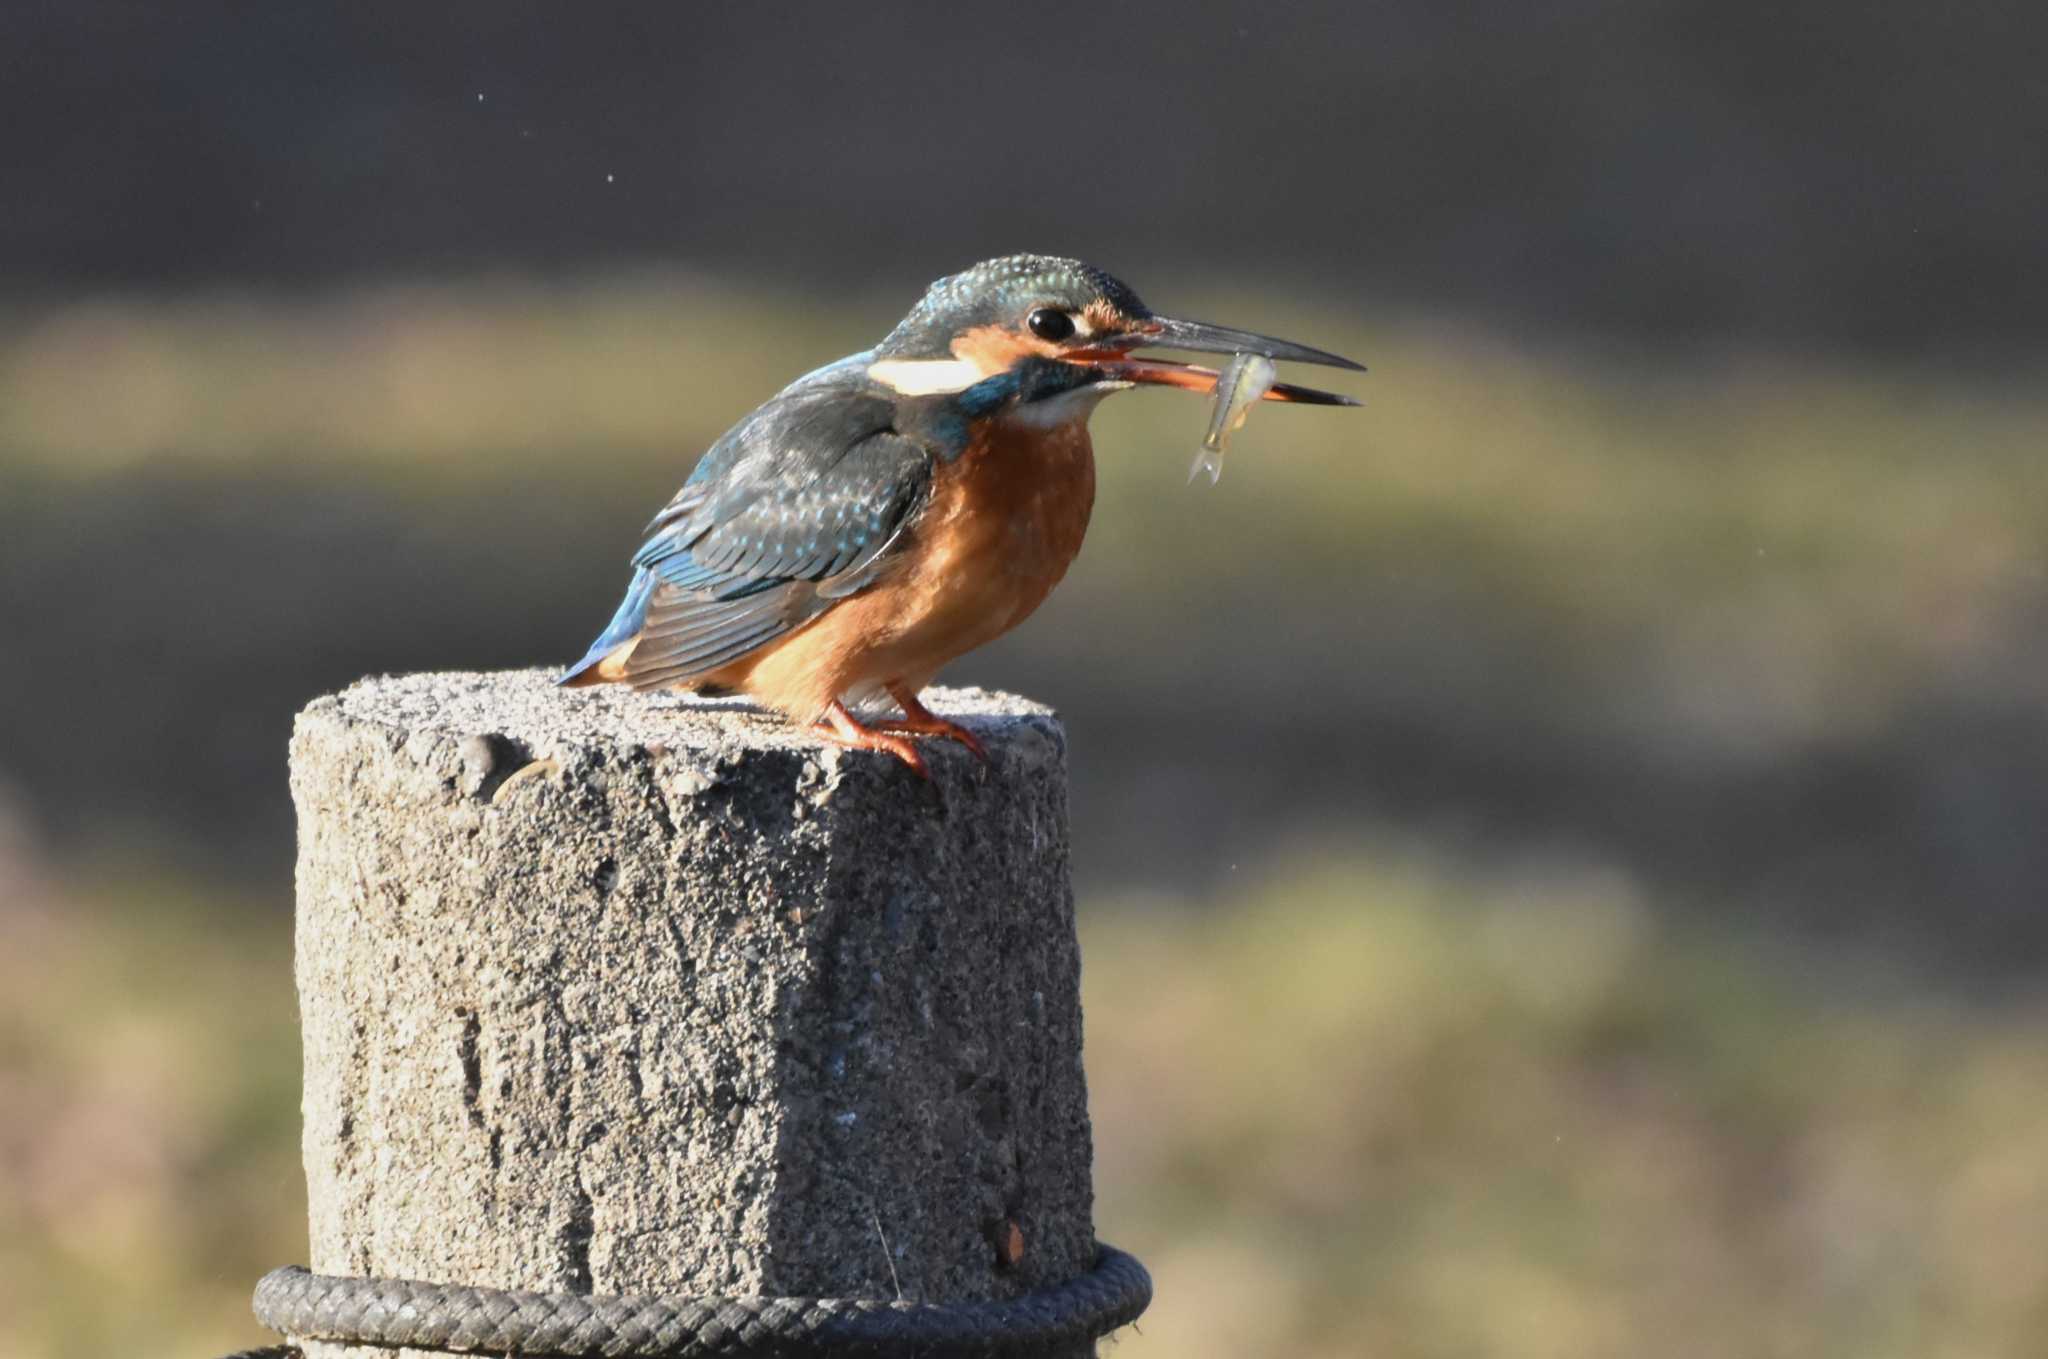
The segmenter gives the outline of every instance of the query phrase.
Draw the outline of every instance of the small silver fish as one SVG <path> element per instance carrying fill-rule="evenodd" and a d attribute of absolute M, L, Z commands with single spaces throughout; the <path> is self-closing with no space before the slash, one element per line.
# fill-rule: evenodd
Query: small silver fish
<path fill-rule="evenodd" d="M 1264 355 L 1239 352 L 1233 356 L 1219 373 L 1215 390 L 1215 402 L 1209 427 L 1190 470 L 1190 483 L 1206 470 L 1212 485 L 1219 481 L 1228 437 L 1245 424 L 1250 409 L 1274 386 L 1277 374 L 1275 363 Z"/>

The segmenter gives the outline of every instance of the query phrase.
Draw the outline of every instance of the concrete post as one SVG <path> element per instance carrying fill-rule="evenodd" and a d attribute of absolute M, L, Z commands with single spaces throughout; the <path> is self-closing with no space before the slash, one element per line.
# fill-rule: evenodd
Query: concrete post
<path fill-rule="evenodd" d="M 855 1295 L 953 1300 L 1006 1298 L 1086 1272 L 1092 1257 L 1091 1191 L 1062 730 L 1048 709 L 981 690 L 936 690 L 926 699 L 982 736 L 991 766 L 944 742 L 930 747 L 930 785 L 887 757 L 820 749 L 800 731 L 735 705 L 609 688 L 561 692 L 541 672 L 427 675 L 369 681 L 305 709 L 291 744 L 291 782 L 299 818 L 297 977 L 305 1038 L 304 1145 L 313 1271 L 555 1291 Z M 371 1350 L 312 1344 L 313 1359 Z"/>

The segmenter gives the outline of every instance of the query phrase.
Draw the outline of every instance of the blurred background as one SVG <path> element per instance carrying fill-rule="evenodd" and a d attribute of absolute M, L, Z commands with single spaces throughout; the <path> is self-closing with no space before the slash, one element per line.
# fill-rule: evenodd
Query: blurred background
<path fill-rule="evenodd" d="M 205 1356 L 254 1341 L 245 1298 L 260 1271 L 303 1255 L 285 741 L 296 708 L 368 672 L 569 662 L 610 615 L 641 526 L 712 438 L 791 376 L 877 339 L 932 277 L 1014 249 L 1076 254 L 1113 270 L 1158 308 L 1282 334 L 1363 358 L 1363 411 L 1266 410 L 1240 436 L 1220 487 L 1186 483 L 1207 403 L 1157 392 L 1110 401 L 1094 421 L 1103 487 L 1088 551 L 1039 616 L 947 677 L 1028 691 L 1070 723 L 1102 1233 L 1149 1262 L 1161 1299 L 1121 1356 L 1991 1356 L 2035 1353 L 2048 1310 L 2048 477 L 2047 104 L 2042 7 L 1706 3 L 898 6 L 12 4 L 0 76 L 0 1354 Z"/>

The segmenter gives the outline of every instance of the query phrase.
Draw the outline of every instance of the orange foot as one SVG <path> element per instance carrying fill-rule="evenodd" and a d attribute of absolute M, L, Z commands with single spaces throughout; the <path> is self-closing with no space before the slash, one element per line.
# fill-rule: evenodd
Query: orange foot
<path fill-rule="evenodd" d="M 827 710 L 825 719 L 813 729 L 822 740 L 851 749 L 879 751 L 896 756 L 921 777 L 929 781 L 930 775 L 925 763 L 914 742 L 876 727 L 861 724 L 840 701 L 835 700 Z"/>
<path fill-rule="evenodd" d="M 916 693 L 902 682 L 885 685 L 887 691 L 903 710 L 905 717 L 875 724 L 879 730 L 940 737 L 958 742 L 966 747 L 985 765 L 990 761 L 983 744 L 965 727 L 940 717 L 922 705 Z"/>

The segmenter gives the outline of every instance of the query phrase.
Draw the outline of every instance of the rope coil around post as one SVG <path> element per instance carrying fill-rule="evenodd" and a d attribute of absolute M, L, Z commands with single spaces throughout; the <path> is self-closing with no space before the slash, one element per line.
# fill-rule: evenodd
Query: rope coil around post
<path fill-rule="evenodd" d="M 257 1284 L 253 1307 L 260 1323 L 292 1339 L 563 1359 L 890 1359 L 915 1355 L 1025 1356 L 1096 1339 L 1137 1319 L 1152 1298 L 1151 1277 L 1136 1258 L 1100 1242 L 1090 1272 L 1015 1300 L 937 1303 L 858 1298 L 801 1298 L 535 1293 L 383 1279 L 318 1276 L 296 1266 L 275 1270 Z M 268 1356 L 289 1352 L 290 1346 L 252 1353 Z"/>

